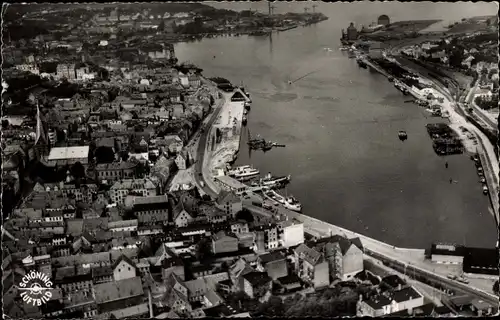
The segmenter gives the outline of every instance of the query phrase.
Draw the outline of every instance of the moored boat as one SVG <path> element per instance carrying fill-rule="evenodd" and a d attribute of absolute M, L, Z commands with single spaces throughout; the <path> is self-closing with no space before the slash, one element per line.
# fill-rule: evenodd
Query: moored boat
<path fill-rule="evenodd" d="M 407 139 L 407 135 L 406 131 L 404 131 L 402 130 L 398 132 L 398 136 L 401 141 L 403 141 Z"/>
<path fill-rule="evenodd" d="M 247 123 L 247 117 L 244 115 L 242 119 L 242 125 L 244 125 L 244 127 Z"/>
<path fill-rule="evenodd" d="M 285 205 L 284 203 L 285 208 L 286 208 L 293 211 L 300 212 L 302 211 L 302 208 L 300 202 L 292 196 L 288 196 L 290 197 L 285 198 Z"/>
<path fill-rule="evenodd" d="M 239 170 L 233 173 L 234 177 L 237 179 L 246 179 L 260 174 L 259 170 L 251 167 L 249 168 L 245 168 L 241 170 Z"/>
<path fill-rule="evenodd" d="M 261 186 L 259 185 L 270 186 L 283 185 L 287 183 L 291 180 L 291 176 L 290 175 L 286 176 L 276 177 L 272 176 L 270 172 L 264 178 L 260 179 L 259 180 L 252 183 L 252 186 Z"/>
<path fill-rule="evenodd" d="M 273 190 L 271 190 L 264 193 L 266 196 L 277 202 L 281 204 L 286 208 L 293 211 L 300 212 L 301 212 L 302 208 L 300 202 L 297 200 L 292 196 L 284 197 L 279 194 Z"/>

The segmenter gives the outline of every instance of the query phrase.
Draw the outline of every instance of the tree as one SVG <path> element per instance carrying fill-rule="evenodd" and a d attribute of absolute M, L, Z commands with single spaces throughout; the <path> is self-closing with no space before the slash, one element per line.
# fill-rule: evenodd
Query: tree
<path fill-rule="evenodd" d="M 248 209 L 244 208 L 242 210 L 236 213 L 236 219 L 241 219 L 246 221 L 249 223 L 254 222 L 254 217 L 253 215 Z"/>
<path fill-rule="evenodd" d="M 56 128 L 56 132 L 57 142 L 64 142 L 66 139 L 66 134 L 63 130 L 57 129 Z"/>
<path fill-rule="evenodd" d="M 498 74 L 498 69 L 491 69 L 488 74 L 488 79 L 491 80 L 492 80 L 492 77 L 496 74 Z"/>
<path fill-rule="evenodd" d="M 141 162 L 138 162 L 136 167 L 135 169 L 135 173 L 138 178 L 143 178 L 146 173 L 146 169 L 145 165 Z"/>
<path fill-rule="evenodd" d="M 80 179 L 85 178 L 85 169 L 83 165 L 79 162 L 77 162 L 71 167 L 70 171 L 73 176 L 76 179 Z"/>
<path fill-rule="evenodd" d="M 114 153 L 112 148 L 105 146 L 101 146 L 96 149 L 95 154 L 97 164 L 102 163 L 111 163 L 114 161 L 115 157 Z"/>
<path fill-rule="evenodd" d="M 499 295 L 500 291 L 499 293 L 500 290 L 499 289 L 499 280 L 496 280 L 493 286 L 493 292 L 498 295 Z"/>
<path fill-rule="evenodd" d="M 164 31 L 165 29 L 165 23 L 163 19 L 158 26 L 157 30 L 160 31 Z"/>
<path fill-rule="evenodd" d="M 9 121 L 5 119 L 3 119 L 1 123 L 2 128 L 5 129 L 9 126 Z"/>

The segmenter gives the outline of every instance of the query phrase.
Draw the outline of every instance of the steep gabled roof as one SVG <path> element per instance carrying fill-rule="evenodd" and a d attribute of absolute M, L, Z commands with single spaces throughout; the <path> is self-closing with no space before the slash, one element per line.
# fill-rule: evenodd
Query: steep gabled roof
<path fill-rule="evenodd" d="M 112 267 L 113 271 L 121 262 L 122 261 L 124 261 L 136 269 L 137 269 L 137 267 L 135 263 L 129 258 L 125 255 L 121 255 L 113 264 Z"/>

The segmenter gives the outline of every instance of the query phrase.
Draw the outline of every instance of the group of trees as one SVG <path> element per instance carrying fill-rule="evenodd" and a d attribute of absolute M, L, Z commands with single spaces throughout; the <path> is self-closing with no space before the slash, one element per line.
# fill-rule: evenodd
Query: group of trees
<path fill-rule="evenodd" d="M 329 317 L 356 316 L 356 303 L 358 299 L 358 294 L 353 291 L 344 292 L 341 288 L 336 287 L 334 288 L 329 288 L 320 293 L 316 293 L 305 297 L 299 294 L 295 294 L 294 296 L 290 296 L 283 300 L 281 298 L 273 296 L 265 303 L 260 305 L 256 313 L 263 316 L 270 317 L 276 316 L 289 317 Z"/>
<path fill-rule="evenodd" d="M 486 97 L 482 96 L 476 97 L 474 101 L 481 109 L 487 110 L 495 108 L 498 108 L 498 102 L 499 102 L 498 98 L 498 94 L 493 94 L 491 98 Z"/>

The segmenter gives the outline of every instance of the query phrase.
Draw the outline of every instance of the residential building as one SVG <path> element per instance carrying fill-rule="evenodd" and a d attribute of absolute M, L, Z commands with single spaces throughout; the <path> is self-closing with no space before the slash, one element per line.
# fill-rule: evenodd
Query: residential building
<path fill-rule="evenodd" d="M 186 227 L 193 219 L 193 218 L 186 210 L 182 210 L 174 215 L 174 224 L 178 227 Z"/>
<path fill-rule="evenodd" d="M 223 189 L 216 199 L 216 206 L 221 209 L 225 211 L 228 216 L 235 217 L 237 212 L 242 211 L 243 207 L 242 199 L 233 192 L 229 192 L 224 190 Z"/>
<path fill-rule="evenodd" d="M 237 234 L 235 235 L 249 233 L 249 229 L 248 224 L 245 220 L 237 220 L 239 221 L 234 221 L 230 222 L 230 228 L 232 233 Z"/>
<path fill-rule="evenodd" d="M 287 248 L 299 245 L 299 244 L 304 243 L 304 230 L 303 223 L 295 220 L 285 220 L 287 221 L 282 221 L 278 223 L 278 224 L 279 246 Z"/>
<path fill-rule="evenodd" d="M 242 275 L 240 279 L 240 289 L 244 292 L 251 298 L 260 298 L 264 297 L 269 294 L 272 288 L 272 279 L 264 272 L 260 272 L 254 271 L 249 273 Z"/>
<path fill-rule="evenodd" d="M 175 162 L 179 170 L 185 170 L 189 167 L 190 163 L 190 157 L 188 153 L 186 152 L 180 152 L 175 159 Z"/>
<path fill-rule="evenodd" d="M 260 267 L 260 271 L 265 271 L 273 280 L 277 280 L 279 278 L 286 277 L 288 274 L 287 262 L 286 257 L 282 252 L 278 251 L 273 252 L 269 253 L 259 256 L 257 261 Z"/>
<path fill-rule="evenodd" d="M 315 288 L 327 287 L 330 283 L 329 266 L 328 260 L 327 262 L 323 254 L 305 244 L 301 244 L 296 248 L 294 250 L 294 255 L 295 269 L 298 276 L 304 281 L 311 284 Z"/>
<path fill-rule="evenodd" d="M 134 197 L 133 210 L 137 217 L 140 224 L 143 225 L 154 225 L 158 223 L 164 224 L 168 223 L 169 215 L 169 210 L 170 206 L 168 200 L 168 195 L 159 195 L 161 196 L 143 197 Z"/>
<path fill-rule="evenodd" d="M 133 278 L 137 276 L 137 268 L 135 263 L 127 257 L 123 255 L 117 260 L 116 260 L 112 267 L 113 271 L 113 277 L 114 281 L 119 281 L 121 280 Z"/>
<path fill-rule="evenodd" d="M 111 232 L 130 231 L 137 231 L 138 224 L 138 220 L 136 219 L 129 219 L 131 220 L 126 220 L 112 221 L 108 222 L 108 227 Z"/>
<path fill-rule="evenodd" d="M 315 248 L 316 251 L 321 252 L 327 261 L 328 261 L 330 274 L 332 280 L 339 279 L 346 281 L 352 279 L 353 277 L 364 269 L 363 262 L 363 247 L 359 238 L 348 239 L 338 235 L 327 238 L 323 238 L 313 243 L 309 243 L 308 245 Z"/>
<path fill-rule="evenodd" d="M 227 234 L 223 231 L 219 231 L 219 232 L 212 236 L 212 251 L 214 254 L 232 252 L 237 252 L 238 250 L 238 239 L 235 237 Z"/>
<path fill-rule="evenodd" d="M 68 80 L 74 80 L 76 79 L 75 66 L 74 64 L 58 64 L 57 66 L 56 73 L 59 78 L 65 78 Z"/>
<path fill-rule="evenodd" d="M 417 290 L 410 286 L 400 289 L 402 290 L 386 291 L 358 302 L 357 311 L 357 316 L 361 316 L 376 317 L 388 315 L 397 312 L 405 310 L 411 310 L 423 306 L 424 302 L 423 295 L 418 292 Z"/>
<path fill-rule="evenodd" d="M 98 305 L 99 313 L 109 312 L 121 309 L 124 305 L 131 306 L 142 303 L 144 292 L 140 276 L 127 279 L 97 284 L 94 286 L 95 300 Z"/>
<path fill-rule="evenodd" d="M 132 192 L 136 194 L 141 194 L 145 197 L 156 196 L 157 194 L 157 190 L 155 184 L 149 179 L 146 178 L 142 179 L 125 179 L 118 181 L 114 183 L 110 190 L 110 197 L 113 203 L 124 204 L 127 195 Z"/>
<path fill-rule="evenodd" d="M 131 162 L 122 161 L 118 162 L 98 164 L 96 166 L 97 179 L 100 181 L 104 180 L 109 181 L 115 181 L 125 179 L 130 179 L 135 177 L 135 170 L 138 164 Z"/>

